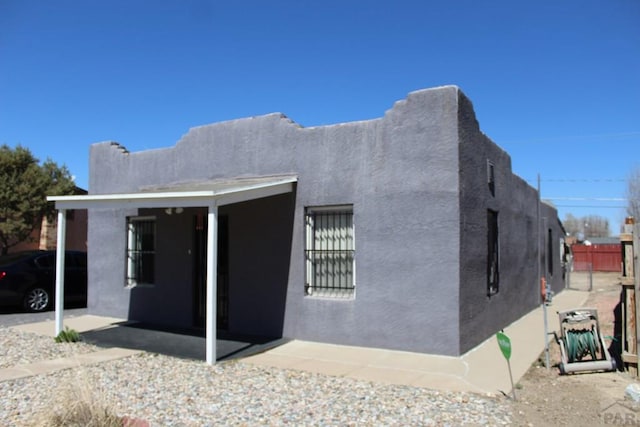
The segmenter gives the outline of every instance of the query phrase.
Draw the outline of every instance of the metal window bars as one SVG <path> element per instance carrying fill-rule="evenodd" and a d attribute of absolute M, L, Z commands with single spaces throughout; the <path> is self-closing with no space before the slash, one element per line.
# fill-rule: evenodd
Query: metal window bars
<path fill-rule="evenodd" d="M 130 286 L 141 284 L 153 284 L 155 280 L 155 219 L 130 219 L 128 227 L 127 264 L 127 284 Z"/>
<path fill-rule="evenodd" d="M 355 252 L 352 209 L 343 208 L 334 210 L 322 209 L 308 209 L 306 216 L 306 282 L 305 290 L 307 295 L 328 297 L 347 298 L 352 297 L 355 291 L 354 268 L 354 256 Z"/>

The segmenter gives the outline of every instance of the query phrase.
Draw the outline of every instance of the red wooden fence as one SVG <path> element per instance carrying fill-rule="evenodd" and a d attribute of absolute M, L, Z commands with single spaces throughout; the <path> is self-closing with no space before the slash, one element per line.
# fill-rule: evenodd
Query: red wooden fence
<path fill-rule="evenodd" d="M 589 266 L 592 265 L 592 271 L 611 272 L 621 272 L 622 254 L 620 244 L 597 244 L 591 245 L 575 244 L 571 246 L 573 255 L 573 267 L 574 271 L 589 271 Z"/>

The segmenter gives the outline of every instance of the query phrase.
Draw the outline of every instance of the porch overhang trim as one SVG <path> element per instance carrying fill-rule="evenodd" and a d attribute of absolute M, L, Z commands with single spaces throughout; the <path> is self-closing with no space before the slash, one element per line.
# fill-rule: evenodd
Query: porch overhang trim
<path fill-rule="evenodd" d="M 286 193 L 293 191 L 293 184 L 298 181 L 296 176 L 286 176 L 286 177 L 252 179 L 242 179 L 171 187 L 166 190 L 151 190 L 132 193 L 75 195 L 71 196 L 48 196 L 47 200 L 55 203 L 55 207 L 60 210 L 77 209 L 108 208 L 136 208 L 197 207 L 208 206 L 213 200 L 217 206 L 221 206 Z"/>
<path fill-rule="evenodd" d="M 216 360 L 216 347 L 217 335 L 215 322 L 216 316 L 216 308 L 217 276 L 216 272 L 217 258 L 217 228 L 218 206 L 230 204 L 292 192 L 297 179 L 294 175 L 273 177 L 239 178 L 232 180 L 174 186 L 167 189 L 154 189 L 133 193 L 111 194 L 96 194 L 69 196 L 48 196 L 47 200 L 55 203 L 58 214 L 58 223 L 56 271 L 60 273 L 56 275 L 55 332 L 57 336 L 63 329 L 63 313 L 64 277 L 63 270 L 64 262 L 66 210 L 100 208 L 110 209 L 131 208 L 207 207 L 209 225 L 207 235 L 207 267 L 206 286 L 207 292 L 206 333 L 206 362 L 213 365 Z"/>

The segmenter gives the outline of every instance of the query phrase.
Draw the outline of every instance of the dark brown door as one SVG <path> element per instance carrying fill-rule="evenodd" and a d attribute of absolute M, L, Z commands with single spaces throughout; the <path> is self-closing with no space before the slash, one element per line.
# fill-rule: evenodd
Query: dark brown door
<path fill-rule="evenodd" d="M 205 214 L 197 214 L 194 219 L 194 300 L 194 326 L 204 329 L 206 317 L 206 275 L 207 253 L 207 219 Z M 218 251 L 217 274 L 217 330 L 227 330 L 229 317 L 228 266 L 228 221 L 227 216 L 218 216 Z"/>

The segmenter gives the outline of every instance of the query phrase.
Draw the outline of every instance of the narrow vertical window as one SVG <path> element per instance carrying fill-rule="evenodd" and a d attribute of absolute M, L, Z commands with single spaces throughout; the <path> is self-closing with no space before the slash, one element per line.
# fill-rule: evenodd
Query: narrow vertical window
<path fill-rule="evenodd" d="M 487 161 L 487 179 L 488 187 L 490 191 L 491 195 L 495 197 L 495 168 L 493 163 L 489 161 Z"/>
<path fill-rule="evenodd" d="M 340 207 L 307 208 L 305 219 L 306 236 L 305 240 L 306 276 L 305 291 L 307 295 L 346 298 L 354 296 L 355 287 L 355 276 L 354 255 L 355 251 L 353 219 L 353 210 L 351 206 L 338 206 Z"/>
<path fill-rule="evenodd" d="M 499 240 L 498 217 L 498 212 L 490 210 L 488 210 L 487 221 L 487 241 L 488 245 L 487 268 L 487 292 L 488 296 L 496 294 L 499 289 Z"/>
<path fill-rule="evenodd" d="M 548 274 L 553 277 L 553 269 L 554 265 L 553 260 L 553 251 L 554 243 L 552 229 L 550 228 L 548 229 L 547 244 L 547 252 L 548 250 L 547 259 L 547 266 Z"/>
<path fill-rule="evenodd" d="M 151 217 L 137 217 L 128 219 L 127 230 L 127 275 L 126 280 L 127 286 L 135 286 L 143 284 L 148 285 L 154 283 L 155 279 L 155 218 Z"/>

